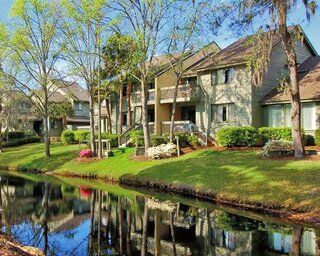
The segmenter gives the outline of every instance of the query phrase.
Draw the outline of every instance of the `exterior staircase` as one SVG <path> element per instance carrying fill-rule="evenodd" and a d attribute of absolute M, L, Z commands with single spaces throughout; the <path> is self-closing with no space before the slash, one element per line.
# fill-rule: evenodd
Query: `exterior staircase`
<path fill-rule="evenodd" d="M 126 129 L 123 133 L 119 135 L 118 140 L 118 146 L 121 147 L 126 147 L 130 140 L 130 134 L 131 132 L 142 128 L 142 124 L 140 123 L 134 123 L 134 124 Z"/>

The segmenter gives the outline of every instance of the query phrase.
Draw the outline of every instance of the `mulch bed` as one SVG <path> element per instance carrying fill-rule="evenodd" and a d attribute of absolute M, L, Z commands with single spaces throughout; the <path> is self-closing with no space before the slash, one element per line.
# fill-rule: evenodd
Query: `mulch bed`
<path fill-rule="evenodd" d="M 0 255 L 3 256 L 44 256 L 44 253 L 39 249 L 33 247 L 23 246 L 17 243 L 11 239 L 11 238 L 6 235 L 2 234 L 0 234 Z"/>

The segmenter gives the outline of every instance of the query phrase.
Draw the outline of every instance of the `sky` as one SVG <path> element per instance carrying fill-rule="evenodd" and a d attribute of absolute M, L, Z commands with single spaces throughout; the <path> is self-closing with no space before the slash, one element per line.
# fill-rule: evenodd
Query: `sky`
<path fill-rule="evenodd" d="M 294 9 L 289 22 L 291 24 L 299 24 L 303 29 L 305 33 L 319 54 L 320 54 L 320 7 L 318 11 L 315 16 L 311 17 L 310 21 L 305 20 L 305 11 L 302 5 L 302 1 L 301 1 Z M 222 49 L 226 47 L 238 39 L 239 35 L 234 34 L 228 29 L 224 28 L 219 32 L 217 36 L 214 36 L 211 41 L 215 40 Z M 8 17 L 11 4 L 12 4 L 13 0 L 0 0 L 0 20 L 6 22 L 10 21 Z M 252 34 L 254 31 L 248 31 L 248 34 Z M 315 1 L 320 5 L 320 0 Z"/>

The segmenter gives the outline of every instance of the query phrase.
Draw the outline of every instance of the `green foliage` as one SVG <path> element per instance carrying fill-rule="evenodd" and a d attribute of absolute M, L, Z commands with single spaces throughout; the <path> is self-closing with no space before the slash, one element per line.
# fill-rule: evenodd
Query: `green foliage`
<path fill-rule="evenodd" d="M 9 132 L 8 135 L 9 140 L 16 139 L 20 139 L 26 137 L 24 132 L 20 131 L 12 131 L 14 132 Z"/>
<path fill-rule="evenodd" d="M 167 144 L 169 140 L 168 135 L 165 134 L 162 136 L 156 134 L 152 134 L 151 137 L 151 143 L 153 147 L 158 146 L 162 144 Z"/>
<path fill-rule="evenodd" d="M 73 131 L 74 135 L 75 142 L 80 142 L 78 141 L 82 142 L 88 140 L 89 137 L 87 136 L 90 136 L 90 132 L 86 130 L 75 130 L 77 131 Z"/>
<path fill-rule="evenodd" d="M 305 146 L 312 146 L 316 145 L 315 138 L 314 136 L 310 135 L 305 135 Z"/>
<path fill-rule="evenodd" d="M 290 127 L 262 127 L 258 129 L 259 133 L 259 135 L 261 138 L 263 145 L 270 140 L 281 140 L 292 141 L 292 131 Z"/>
<path fill-rule="evenodd" d="M 176 141 L 176 137 L 180 138 L 179 139 L 179 143 L 180 147 L 184 147 L 189 145 L 188 139 L 189 137 L 189 133 L 183 132 L 174 132 L 174 143 L 178 143 Z"/>
<path fill-rule="evenodd" d="M 257 144 L 258 138 L 258 131 L 256 128 L 252 127 L 224 127 L 219 130 L 217 136 L 218 143 L 222 146 L 229 147 L 253 146 Z"/>
<path fill-rule="evenodd" d="M 320 130 L 316 130 L 315 133 L 315 144 L 319 146 L 320 144 Z"/>
<path fill-rule="evenodd" d="M 246 231 L 257 230 L 259 226 L 259 221 L 247 218 L 237 215 L 230 214 L 225 212 L 218 212 L 215 219 L 216 224 L 220 229 L 232 231 Z"/>
<path fill-rule="evenodd" d="M 142 146 L 144 144 L 144 140 L 143 135 L 144 135 L 142 130 L 135 130 L 131 132 L 130 133 L 130 139 L 134 146 Z M 137 143 L 139 145 L 136 145 L 136 141 Z"/>
<path fill-rule="evenodd" d="M 12 147 L 19 146 L 32 143 L 40 142 L 42 140 L 39 137 L 35 136 L 30 136 L 32 137 L 28 137 L 16 139 L 11 140 L 7 142 L 3 143 L 3 147 Z"/>
<path fill-rule="evenodd" d="M 293 153 L 293 144 L 291 141 L 281 140 L 271 140 L 267 142 L 263 148 L 263 155 L 267 157 L 267 156 L 271 156 L 272 152 L 280 152 L 281 156 L 282 154 L 286 154 L 285 155 Z"/>
<path fill-rule="evenodd" d="M 195 147 L 199 145 L 198 138 L 199 137 L 194 134 L 190 134 L 188 137 L 188 142 L 191 146 Z"/>
<path fill-rule="evenodd" d="M 54 102 L 50 103 L 49 106 L 49 116 L 52 118 L 63 118 L 66 116 L 73 117 L 74 115 L 74 110 L 71 103 L 67 101 L 65 102 L 57 102 L 59 103 Z"/>
<path fill-rule="evenodd" d="M 61 141 L 64 145 L 71 144 L 75 143 L 75 135 L 73 131 L 71 130 L 64 130 L 61 135 Z"/>
<path fill-rule="evenodd" d="M 102 133 L 101 136 L 102 139 L 110 140 L 110 144 L 112 148 L 117 148 L 118 146 L 118 139 L 119 135 L 117 134 L 106 133 Z"/>

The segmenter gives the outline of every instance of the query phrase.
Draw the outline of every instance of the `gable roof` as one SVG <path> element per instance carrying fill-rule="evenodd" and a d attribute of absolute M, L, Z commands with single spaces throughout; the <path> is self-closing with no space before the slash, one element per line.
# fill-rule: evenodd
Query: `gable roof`
<path fill-rule="evenodd" d="M 73 96 L 76 100 L 83 101 L 89 101 L 89 98 L 87 90 L 86 90 L 80 86 L 77 82 L 65 82 L 63 83 L 67 85 L 58 89 L 62 90 L 61 91 L 67 95 L 69 95 Z"/>
<path fill-rule="evenodd" d="M 299 65 L 298 70 L 299 74 L 298 75 L 300 90 L 300 96 L 301 100 L 306 101 L 320 101 L 320 56 L 316 56 L 314 57 L 309 57 L 306 61 Z M 284 91 L 280 91 L 276 88 L 261 101 L 262 104 L 271 104 L 285 102 L 290 102 L 290 94 Z"/>
<path fill-rule="evenodd" d="M 247 63 L 248 59 L 252 52 L 254 40 L 252 40 L 256 35 L 252 35 L 241 38 L 227 47 L 221 51 L 206 59 L 198 65 L 193 68 L 197 71 L 212 69 L 216 69 L 220 67 L 227 66 L 232 66 Z M 300 29 L 303 34 L 306 44 L 314 55 L 317 55 L 317 53 L 308 39 L 301 28 Z M 280 38 L 277 34 L 273 40 L 273 47 L 279 43 L 280 43 Z M 290 33 L 293 32 L 296 26 L 289 26 L 288 29 Z"/>
<path fill-rule="evenodd" d="M 196 75 L 196 72 L 192 70 L 193 67 L 205 59 L 221 50 L 221 48 L 217 45 L 218 44 L 214 41 L 209 44 L 196 51 L 193 52 L 191 51 L 187 53 L 183 56 L 184 60 L 183 60 L 186 66 L 187 71 L 185 72 L 184 76 L 187 76 Z M 171 68 L 171 65 L 168 65 L 170 60 L 168 57 L 167 61 L 167 65 L 162 66 L 165 67 L 156 75 L 158 76 L 167 71 Z M 174 57 L 178 62 L 177 57 L 182 56 L 182 55 L 183 54 L 179 53 Z M 169 56 L 171 55 L 166 55 Z M 172 59 L 172 54 L 171 57 Z"/>

